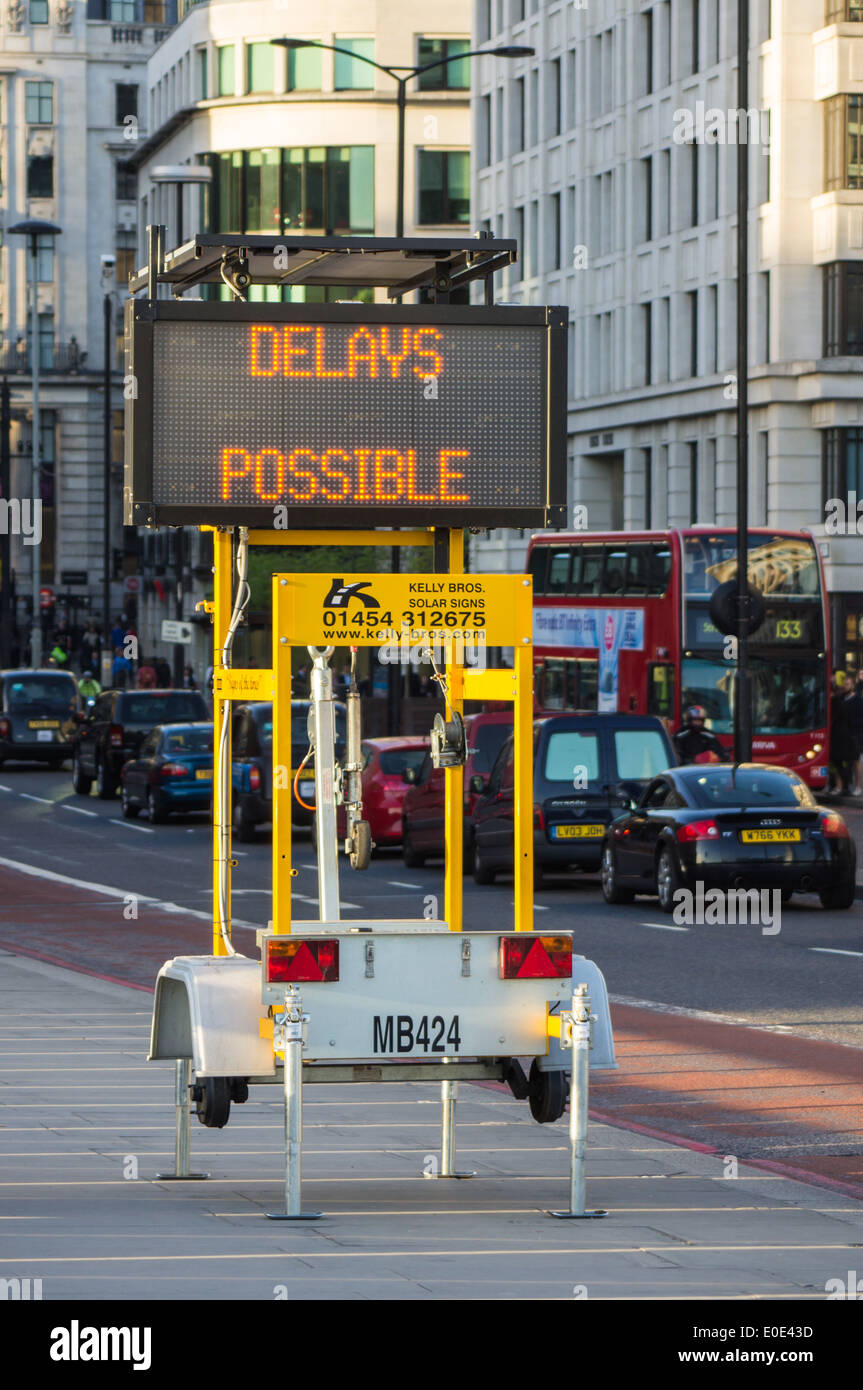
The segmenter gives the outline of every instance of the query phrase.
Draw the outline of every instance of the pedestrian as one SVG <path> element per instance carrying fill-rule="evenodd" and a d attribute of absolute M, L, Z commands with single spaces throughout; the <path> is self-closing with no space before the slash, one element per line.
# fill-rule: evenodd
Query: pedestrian
<path fill-rule="evenodd" d="M 142 689 L 152 689 L 156 687 L 157 683 L 157 673 L 155 667 L 147 662 L 145 658 L 141 657 L 137 672 L 136 681 L 137 688 Z"/>
<path fill-rule="evenodd" d="M 118 615 L 110 634 L 111 645 L 113 649 L 122 648 L 126 631 L 125 625 L 123 621 L 122 615 Z"/>
<path fill-rule="evenodd" d="M 855 796 L 860 796 L 863 792 L 863 742 L 863 674 L 858 673 L 857 683 L 851 695 L 846 698 L 845 705 L 852 736 L 856 746 L 856 756 L 850 768 L 851 793 Z"/>
<path fill-rule="evenodd" d="M 122 646 L 116 646 L 115 650 L 112 668 L 112 681 L 115 688 L 120 690 L 125 689 L 131 669 L 131 661 L 124 654 Z"/>
<path fill-rule="evenodd" d="M 100 644 L 100 637 L 94 623 L 89 622 L 82 636 L 80 645 L 79 660 L 82 671 L 94 670 L 97 664 Z"/>
<path fill-rule="evenodd" d="M 199 687 L 190 664 L 186 664 L 184 668 L 183 688 L 190 690 L 197 690 Z"/>
<path fill-rule="evenodd" d="M 847 700 L 848 692 L 845 688 L 844 677 L 840 677 L 830 701 L 830 761 L 833 772 L 833 784 L 829 790 L 846 795 L 850 789 L 851 765 L 858 757 L 858 751 L 852 730 Z"/>
<path fill-rule="evenodd" d="M 170 667 L 165 658 L 161 656 L 155 661 L 156 683 L 158 688 L 166 689 L 171 687 L 172 681 L 172 676 Z"/>

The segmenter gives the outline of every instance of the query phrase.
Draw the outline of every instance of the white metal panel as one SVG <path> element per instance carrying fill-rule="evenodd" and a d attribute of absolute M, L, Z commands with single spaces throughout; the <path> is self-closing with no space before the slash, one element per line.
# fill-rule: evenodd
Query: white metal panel
<path fill-rule="evenodd" d="M 181 1035 L 186 1020 L 177 1014 L 187 1007 L 193 1068 L 196 1075 L 227 1076 L 275 1075 L 275 1062 L 271 1041 L 260 1036 L 259 1019 L 267 1017 L 267 1006 L 261 1003 L 261 966 L 259 961 L 243 957 L 179 957 L 167 962 L 160 971 L 157 981 L 151 1040 L 150 1060 L 177 1055 L 168 1040 Z M 185 988 L 185 1000 L 181 991 L 162 989 L 164 980 L 179 981 Z"/>

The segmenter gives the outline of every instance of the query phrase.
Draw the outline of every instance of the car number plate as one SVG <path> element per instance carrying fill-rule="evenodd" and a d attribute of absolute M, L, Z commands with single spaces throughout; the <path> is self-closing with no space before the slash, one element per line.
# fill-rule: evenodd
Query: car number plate
<path fill-rule="evenodd" d="M 384 1055 L 416 1052 L 420 1050 L 430 1055 L 442 1055 L 448 1051 L 458 1053 L 461 1044 L 458 1015 L 447 1018 L 441 1015 L 429 1016 L 394 1015 L 380 1016 L 374 1015 L 373 1020 L 372 1054 Z"/>
<path fill-rule="evenodd" d="M 38 728 L 36 735 L 37 742 L 52 742 L 54 735 L 52 729 L 48 728 Z"/>
<path fill-rule="evenodd" d="M 198 768 L 195 774 L 197 780 L 212 779 L 213 772 L 212 768 Z"/>
<path fill-rule="evenodd" d="M 783 828 L 785 829 L 767 829 L 745 830 L 741 832 L 741 838 L 744 843 L 783 842 L 799 842 L 801 838 L 801 831 L 797 829 Z"/>
<path fill-rule="evenodd" d="M 27 722 L 30 729 L 45 730 L 55 729 L 59 728 L 59 720 L 31 720 Z"/>
<path fill-rule="evenodd" d="M 606 827 L 601 824 L 575 824 L 571 825 L 555 825 L 551 827 L 551 838 L 556 839 L 598 838 L 604 836 Z"/>

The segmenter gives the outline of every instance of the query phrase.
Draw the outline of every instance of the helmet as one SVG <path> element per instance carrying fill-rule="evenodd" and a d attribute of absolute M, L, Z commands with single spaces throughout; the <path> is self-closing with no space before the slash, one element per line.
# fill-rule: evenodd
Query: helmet
<path fill-rule="evenodd" d="M 82 679 L 87 680 L 93 680 L 93 672 L 90 670 L 85 670 L 82 675 Z"/>
<path fill-rule="evenodd" d="M 695 720 L 705 721 L 707 716 L 705 708 L 699 705 L 692 705 L 686 711 L 686 721 L 689 723 Z"/>

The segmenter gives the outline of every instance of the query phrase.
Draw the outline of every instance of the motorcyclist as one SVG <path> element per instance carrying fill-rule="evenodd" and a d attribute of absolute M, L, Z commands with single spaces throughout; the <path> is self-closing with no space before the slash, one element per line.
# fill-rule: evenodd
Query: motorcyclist
<path fill-rule="evenodd" d="M 101 685 L 94 677 L 92 672 L 88 670 L 83 672 L 78 684 L 79 693 L 85 702 L 89 700 L 94 699 L 101 693 Z"/>
<path fill-rule="evenodd" d="M 706 711 L 702 706 L 694 705 L 685 710 L 684 725 L 673 735 L 673 742 L 679 761 L 683 765 L 706 761 L 728 762 L 727 752 L 716 737 L 705 729 Z"/>

